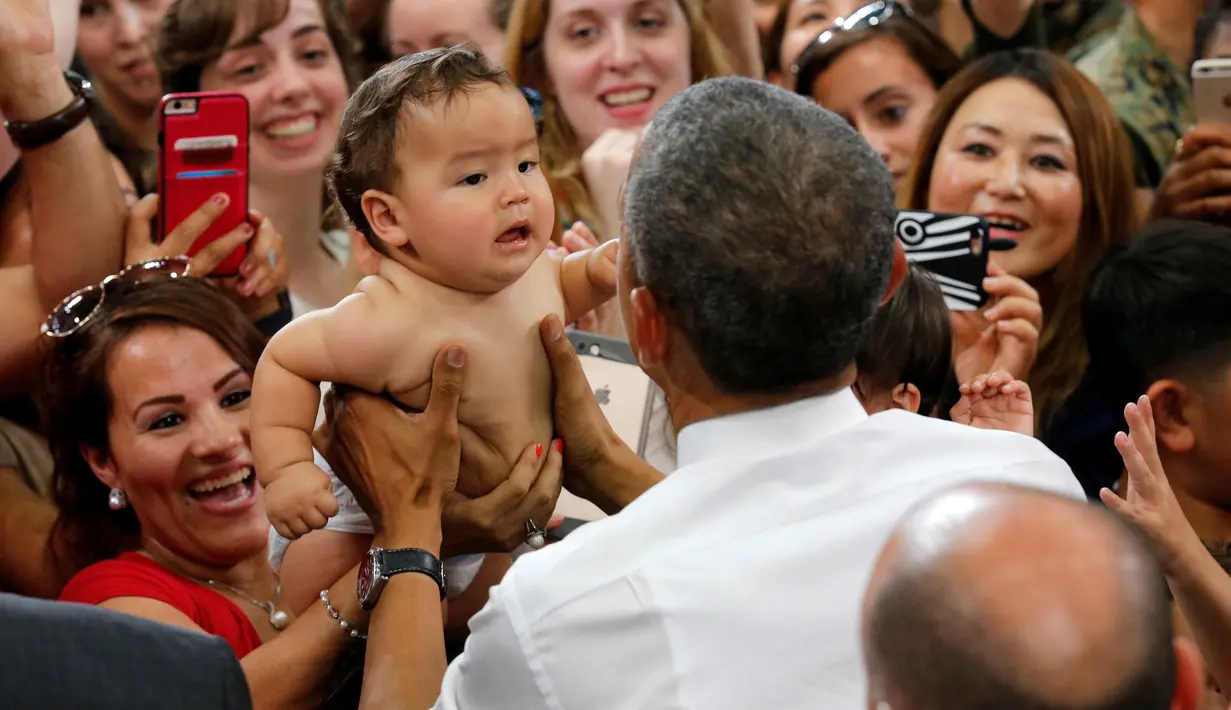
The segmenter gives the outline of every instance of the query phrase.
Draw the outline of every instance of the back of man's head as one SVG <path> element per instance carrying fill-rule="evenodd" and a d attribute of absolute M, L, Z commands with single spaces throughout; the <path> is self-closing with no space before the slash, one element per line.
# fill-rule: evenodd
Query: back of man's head
<path fill-rule="evenodd" d="M 897 710 L 947 710 L 953 708 L 995 708 L 999 710 L 1167 710 L 1176 694 L 1177 665 L 1168 593 L 1158 564 L 1137 534 L 1108 512 L 1050 494 L 1006 485 L 980 485 L 953 489 L 923 503 L 906 516 L 882 553 L 865 599 L 865 655 L 873 696 Z M 1200 675 L 1185 654 L 1185 698 L 1200 699 Z"/>
<path fill-rule="evenodd" d="M 1195 384 L 1211 381 L 1231 364 L 1231 228 L 1200 222 L 1170 220 L 1150 223 L 1121 250 L 1108 257 L 1092 278 L 1083 301 L 1083 324 L 1091 360 L 1090 367 L 1115 402 L 1129 402 L 1146 393 L 1151 384 L 1161 379 L 1183 379 Z"/>
<path fill-rule="evenodd" d="M 677 95 L 660 110 L 646 131 L 627 184 L 624 244 L 629 250 L 637 279 L 670 315 L 718 390 L 731 394 L 770 394 L 839 375 L 853 362 L 883 294 L 891 267 L 895 208 L 892 182 L 882 160 L 847 122 L 808 99 L 759 81 L 721 77 L 696 84 Z"/>

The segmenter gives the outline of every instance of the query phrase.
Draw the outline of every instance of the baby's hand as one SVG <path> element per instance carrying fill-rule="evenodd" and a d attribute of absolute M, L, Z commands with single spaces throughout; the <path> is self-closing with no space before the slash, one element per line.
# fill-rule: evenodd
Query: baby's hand
<path fill-rule="evenodd" d="M 980 428 L 1015 432 L 1030 436 L 1034 436 L 1034 415 L 1031 393 L 1027 383 L 1015 379 L 1005 371 L 977 376 L 972 382 L 960 385 L 961 399 L 950 411 L 952 421 Z"/>
<path fill-rule="evenodd" d="M 297 539 L 311 531 L 324 528 L 329 518 L 338 513 L 338 502 L 333 494 L 330 480 L 326 474 L 313 464 L 307 463 L 287 470 L 265 489 L 264 494 L 267 515 L 271 523 L 280 535 L 292 540 Z"/>
<path fill-rule="evenodd" d="M 587 274 L 593 287 L 597 293 L 608 299 L 614 297 L 616 293 L 617 267 L 619 244 L 618 240 L 613 239 L 593 249 L 587 263 Z"/>

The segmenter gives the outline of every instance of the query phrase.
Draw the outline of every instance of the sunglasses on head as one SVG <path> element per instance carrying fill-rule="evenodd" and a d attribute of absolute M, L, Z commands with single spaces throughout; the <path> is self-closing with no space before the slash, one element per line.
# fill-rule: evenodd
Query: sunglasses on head
<path fill-rule="evenodd" d="M 64 299 L 50 314 L 40 328 L 41 335 L 53 338 L 61 338 L 71 335 L 85 325 L 100 309 L 108 293 L 121 286 L 131 286 L 162 277 L 178 278 L 188 276 L 190 269 L 190 261 L 186 255 L 142 262 L 130 266 L 117 273 L 107 277 L 101 282 L 76 291 Z"/>
<path fill-rule="evenodd" d="M 879 0 L 858 8 L 849 17 L 837 19 L 831 27 L 822 32 L 804 49 L 791 67 L 791 72 L 798 76 L 813 55 L 830 42 L 840 33 L 860 30 L 869 27 L 878 26 L 894 17 L 904 17 L 909 21 L 924 27 L 911 8 L 895 0 Z"/>

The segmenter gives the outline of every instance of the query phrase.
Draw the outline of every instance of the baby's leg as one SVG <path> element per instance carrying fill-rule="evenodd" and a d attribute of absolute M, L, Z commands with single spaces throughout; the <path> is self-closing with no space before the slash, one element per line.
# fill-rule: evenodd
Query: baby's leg
<path fill-rule="evenodd" d="M 315 603 L 319 603 L 320 591 L 330 587 L 353 567 L 361 562 L 371 546 L 373 536 L 369 534 L 357 534 L 324 529 L 314 531 L 291 543 L 287 550 L 281 570 L 282 598 L 297 616 L 301 615 Z"/>

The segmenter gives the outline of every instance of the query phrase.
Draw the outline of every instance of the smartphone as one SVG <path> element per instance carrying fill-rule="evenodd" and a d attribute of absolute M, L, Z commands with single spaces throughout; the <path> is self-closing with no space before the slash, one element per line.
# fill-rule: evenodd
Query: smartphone
<path fill-rule="evenodd" d="M 1195 104 L 1198 122 L 1231 124 L 1231 59 L 1208 59 L 1195 62 L 1191 71 Z"/>
<path fill-rule="evenodd" d="M 227 208 L 194 243 L 187 253 L 191 257 L 247 220 L 248 206 L 249 121 L 248 102 L 242 94 L 231 92 L 199 92 L 166 95 L 161 99 L 159 110 L 159 151 L 158 190 L 160 197 L 159 242 L 215 194 L 224 193 L 231 198 Z M 223 260 L 212 275 L 228 276 L 237 274 L 248 250 L 246 243 Z"/>
<path fill-rule="evenodd" d="M 601 409 L 617 435 L 640 456 L 644 455 L 651 403 L 652 382 L 637 364 L 626 341 L 580 331 L 570 331 L 567 335 L 580 357 L 583 369 Z"/>
<path fill-rule="evenodd" d="M 895 226 L 895 233 L 902 244 L 907 260 L 923 268 L 939 284 L 950 311 L 976 311 L 987 303 L 989 297 L 982 285 L 988 269 L 990 228 L 986 219 L 977 216 L 936 213 L 913 210 L 899 212 Z"/>

